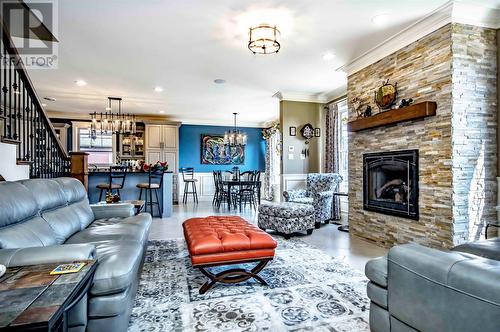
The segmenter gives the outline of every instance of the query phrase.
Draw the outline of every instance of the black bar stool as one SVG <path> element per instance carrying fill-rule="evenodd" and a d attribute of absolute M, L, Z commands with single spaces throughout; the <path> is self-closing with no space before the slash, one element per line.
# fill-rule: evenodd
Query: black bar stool
<path fill-rule="evenodd" d="M 120 195 L 120 189 L 123 189 L 127 173 L 127 166 L 111 166 L 109 169 L 109 183 L 99 183 L 96 188 L 100 189 L 100 193 L 99 200 L 100 202 L 102 199 L 102 195 L 104 190 L 109 191 L 113 194 L 113 190 L 116 190 L 118 195 Z"/>
<path fill-rule="evenodd" d="M 183 203 L 186 204 L 188 198 L 188 194 L 192 194 L 193 196 L 193 201 L 198 204 L 198 200 L 196 186 L 197 179 L 194 179 L 194 168 L 190 167 L 186 167 L 188 168 L 180 168 L 180 172 L 182 173 L 182 177 L 184 182 L 184 186 Z M 190 183 L 192 187 L 192 191 L 189 191 L 189 185 Z"/>
<path fill-rule="evenodd" d="M 150 213 L 154 217 L 153 205 L 156 205 L 158 207 L 159 217 L 161 217 L 163 209 L 162 202 L 160 202 L 158 194 L 158 190 L 161 190 L 163 181 L 164 170 L 155 170 L 149 169 L 148 174 L 148 183 L 139 183 L 135 186 L 140 189 L 139 201 L 143 199 L 142 198 L 143 190 L 145 190 L 145 200 L 144 211 L 146 212 L 149 204 Z M 156 201 L 153 201 L 153 190 L 154 190 Z"/>

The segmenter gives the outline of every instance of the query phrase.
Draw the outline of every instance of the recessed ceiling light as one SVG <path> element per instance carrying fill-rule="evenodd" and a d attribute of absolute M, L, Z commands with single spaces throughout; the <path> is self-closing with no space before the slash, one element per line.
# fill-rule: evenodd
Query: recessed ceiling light
<path fill-rule="evenodd" d="M 328 61 L 333 60 L 335 58 L 335 54 L 333 52 L 329 51 L 328 51 L 324 53 L 322 57 L 324 59 L 322 60 Z"/>
<path fill-rule="evenodd" d="M 48 105 L 44 103 L 41 104 L 42 107 L 46 107 Z"/>
<path fill-rule="evenodd" d="M 371 20 L 373 24 L 380 26 L 386 25 L 389 21 L 390 17 L 390 15 L 386 13 L 382 13 L 384 14 L 380 14 L 373 17 L 372 18 Z"/>
<path fill-rule="evenodd" d="M 107 107 L 106 106 L 105 111 L 110 111 L 113 109 L 111 107 Z"/>
<path fill-rule="evenodd" d="M 214 82 L 214 83 L 219 84 L 223 84 L 227 82 L 225 81 L 227 80 L 223 79 L 217 78 L 219 79 L 215 79 Z"/>
<path fill-rule="evenodd" d="M 87 82 L 83 80 L 76 80 L 75 83 L 76 85 L 81 86 L 86 86 L 87 84 Z"/>
<path fill-rule="evenodd" d="M 159 111 L 160 114 L 164 114 L 166 112 L 162 110 Z"/>
<path fill-rule="evenodd" d="M 163 92 L 163 88 L 159 86 L 156 86 L 154 89 L 155 92 Z"/>
<path fill-rule="evenodd" d="M 42 98 L 48 101 L 56 101 L 56 98 L 50 97 L 47 96 L 47 97 Z"/>

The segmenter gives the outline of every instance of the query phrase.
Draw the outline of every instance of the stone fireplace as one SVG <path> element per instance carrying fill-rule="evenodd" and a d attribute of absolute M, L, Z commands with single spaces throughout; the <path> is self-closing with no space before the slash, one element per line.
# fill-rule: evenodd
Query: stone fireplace
<path fill-rule="evenodd" d="M 368 153 L 363 155 L 363 208 L 367 210 L 405 218 L 418 220 L 419 216 L 418 201 L 418 150 L 407 150 L 403 151 L 393 151 L 377 153 Z"/>
<path fill-rule="evenodd" d="M 398 98 L 413 98 L 416 103 L 429 101 L 436 102 L 436 115 L 408 121 L 348 133 L 349 197 L 348 218 L 350 233 L 385 247 L 411 242 L 433 247 L 445 248 L 484 237 L 484 227 L 487 222 L 496 221 L 496 171 L 497 159 L 496 140 L 497 108 L 496 79 L 496 30 L 452 23 L 437 30 L 382 59 L 348 76 L 347 97 L 348 101 L 358 98 L 362 105 L 371 105 L 374 114 L 380 112 L 373 100 L 373 93 L 387 79 L 398 86 Z M 349 103 L 349 121 L 356 119 L 358 114 Z M 393 154 L 404 151 L 405 157 Z M 413 169 L 408 165 L 417 162 Z"/>

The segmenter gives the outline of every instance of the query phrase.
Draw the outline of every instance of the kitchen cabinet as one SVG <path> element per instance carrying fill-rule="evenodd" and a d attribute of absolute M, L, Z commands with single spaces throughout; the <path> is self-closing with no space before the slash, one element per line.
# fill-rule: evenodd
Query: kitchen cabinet
<path fill-rule="evenodd" d="M 177 190 L 178 192 L 177 183 L 177 176 L 175 176 L 178 172 L 178 125 L 150 124 L 146 124 L 146 163 L 154 163 L 158 161 L 164 162 L 168 162 L 168 169 L 174 173 L 173 180 L 173 198 L 174 202 L 178 202 Z"/>

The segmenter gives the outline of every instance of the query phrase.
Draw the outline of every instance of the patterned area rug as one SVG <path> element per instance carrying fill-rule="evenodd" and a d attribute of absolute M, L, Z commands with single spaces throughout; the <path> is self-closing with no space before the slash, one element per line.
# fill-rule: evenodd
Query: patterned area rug
<path fill-rule="evenodd" d="M 367 281 L 362 273 L 351 268 L 346 264 L 297 239 L 285 240 L 277 238 L 279 243 L 275 258 L 260 274 L 268 283 L 266 287 L 251 279 L 243 283 L 230 285 L 218 283 L 204 295 L 198 295 L 198 288 L 206 281 L 206 277 L 191 266 L 184 240 L 150 241 L 143 272 L 138 291 L 130 325 L 129 331 L 315 331 L 330 331 L 334 332 L 355 331 L 369 331 L 368 322 L 369 301 L 366 295 L 366 285 Z M 217 272 L 222 268 L 213 268 Z"/>

